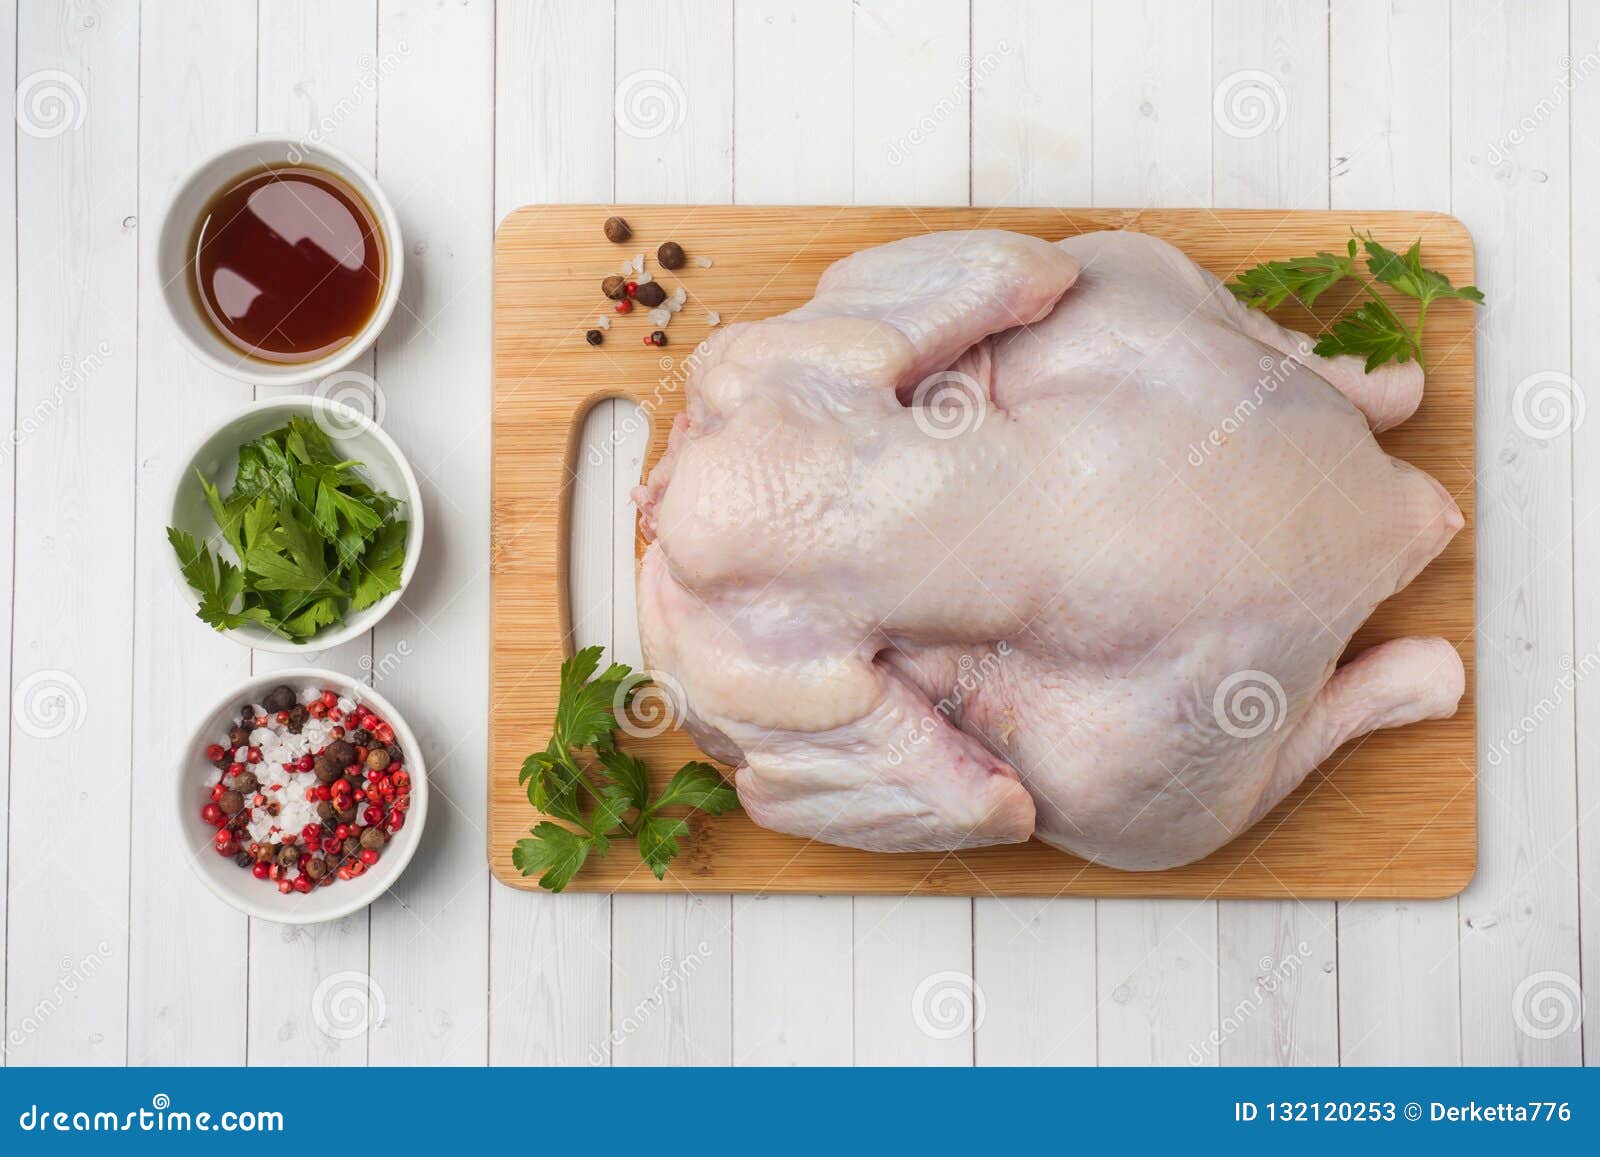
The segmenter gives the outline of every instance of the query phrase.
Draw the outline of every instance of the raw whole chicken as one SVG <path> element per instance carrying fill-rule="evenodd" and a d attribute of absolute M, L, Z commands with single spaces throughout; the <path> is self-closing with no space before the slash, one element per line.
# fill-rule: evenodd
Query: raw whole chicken
<path fill-rule="evenodd" d="M 1398 638 L 1335 667 L 1357 626 L 1437 555 L 1464 524 L 1460 510 L 1435 479 L 1382 451 L 1372 434 L 1407 418 L 1421 401 L 1422 371 L 1414 362 L 1365 373 L 1358 358 L 1319 359 L 1306 338 L 1245 307 L 1176 248 L 1140 232 L 1098 232 L 1051 243 L 1016 233 L 981 231 L 922 235 L 854 254 L 827 269 L 810 304 L 778 318 L 720 329 L 698 353 L 664 457 L 634 495 L 649 545 L 640 564 L 639 622 L 647 667 L 682 699 L 686 726 L 705 752 L 732 765 L 743 810 L 759 825 L 811 839 L 871 850 L 950 850 L 1036 838 L 1118 869 L 1160 869 L 1200 859 L 1258 821 L 1342 742 L 1371 730 L 1452 715 L 1465 686 L 1461 658 L 1443 638 Z"/>

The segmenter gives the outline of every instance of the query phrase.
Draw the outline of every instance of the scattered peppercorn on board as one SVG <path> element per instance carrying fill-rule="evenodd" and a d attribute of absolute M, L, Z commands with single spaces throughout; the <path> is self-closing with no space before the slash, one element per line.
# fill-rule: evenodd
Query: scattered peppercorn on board
<path fill-rule="evenodd" d="M 573 649 L 568 584 L 570 501 L 585 412 L 603 397 L 635 399 L 650 416 L 649 470 L 683 401 L 678 364 L 708 332 L 706 312 L 715 309 L 724 323 L 767 317 L 805 303 L 827 264 L 856 250 L 927 230 L 1003 227 L 1052 239 L 1101 228 L 1134 228 L 1164 237 L 1223 279 L 1262 261 L 1342 248 L 1354 227 L 1400 249 L 1420 237 L 1425 263 L 1460 285 L 1474 281 L 1472 240 L 1457 219 L 1414 212 L 567 205 L 521 208 L 500 225 L 495 257 L 489 841 L 490 869 L 510 887 L 537 888 L 512 867 L 512 847 L 538 819 L 517 779 L 523 758 L 549 740 L 560 662 Z M 1200 863 L 1160 873 L 1126 873 L 1095 866 L 1035 842 L 949 854 L 876 854 L 813 843 L 759 829 L 740 813 L 694 817 L 682 853 L 659 882 L 628 847 L 587 863 L 568 890 L 592 892 L 740 892 L 1310 898 L 1431 898 L 1456 894 L 1471 880 L 1476 860 L 1474 637 L 1474 339 L 1472 307 L 1454 300 L 1433 306 L 1426 331 L 1427 391 L 1417 415 L 1379 438 L 1386 449 L 1436 476 L 1461 505 L 1467 526 L 1413 584 L 1379 608 L 1352 643 L 1352 652 L 1403 634 L 1441 635 L 1456 644 L 1468 668 L 1467 692 L 1455 717 L 1382 732 L 1346 744 L 1258 826 Z M 689 303 L 671 322 L 667 348 L 646 346 L 644 317 L 618 317 L 598 347 L 584 337 L 606 305 L 599 283 L 638 251 L 651 256 L 666 239 L 682 243 L 690 263 L 667 280 L 687 286 Z M 623 736 L 627 750 L 647 760 L 657 787 L 687 759 L 702 757 L 685 734 L 673 731 L 649 740 Z M 1318 301 L 1314 317 L 1286 306 L 1274 318 L 1312 332 L 1348 308 L 1353 294 L 1335 289 Z M 605 239 L 601 224 L 615 214 L 628 220 L 634 237 L 620 246 Z"/>

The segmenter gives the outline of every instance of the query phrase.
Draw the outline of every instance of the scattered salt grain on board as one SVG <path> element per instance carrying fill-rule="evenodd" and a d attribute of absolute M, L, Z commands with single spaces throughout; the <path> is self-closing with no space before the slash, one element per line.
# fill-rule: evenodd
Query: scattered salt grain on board
<path fill-rule="evenodd" d="M 596 328 L 603 330 L 609 330 L 611 323 L 609 316 L 603 314 L 597 317 L 595 324 Z"/>
<path fill-rule="evenodd" d="M 642 285 L 650 283 L 653 279 L 653 275 L 647 271 L 640 271 L 634 279 L 637 285 Z"/>
<path fill-rule="evenodd" d="M 714 327 L 720 324 L 720 314 L 715 310 L 707 312 L 707 324 Z"/>
<path fill-rule="evenodd" d="M 713 265 L 713 261 L 710 257 L 700 256 L 696 258 L 696 264 L 702 268 L 711 268 Z"/>
<path fill-rule="evenodd" d="M 642 273 L 644 268 L 644 263 L 645 259 L 644 254 L 641 253 L 636 255 L 632 260 L 632 270 L 636 273 Z"/>
<path fill-rule="evenodd" d="M 670 324 L 672 312 L 664 307 L 657 307 L 649 312 L 648 317 L 650 322 L 658 327 L 664 327 Z"/>
<path fill-rule="evenodd" d="M 622 264 L 619 271 L 622 276 L 627 277 L 631 277 L 634 272 L 633 260 L 627 258 Z"/>

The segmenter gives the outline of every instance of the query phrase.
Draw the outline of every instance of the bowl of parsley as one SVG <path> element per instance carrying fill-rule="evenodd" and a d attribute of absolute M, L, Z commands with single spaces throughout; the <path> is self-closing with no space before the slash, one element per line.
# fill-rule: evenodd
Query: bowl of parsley
<path fill-rule="evenodd" d="M 197 617 L 242 645 L 286 654 L 329 648 L 366 632 L 395 606 L 415 571 L 421 554 L 423 511 L 416 477 L 396 444 L 375 422 L 353 407 L 310 394 L 259 401 L 216 426 L 200 445 L 174 483 L 167 532 L 177 585 L 195 603 Z"/>

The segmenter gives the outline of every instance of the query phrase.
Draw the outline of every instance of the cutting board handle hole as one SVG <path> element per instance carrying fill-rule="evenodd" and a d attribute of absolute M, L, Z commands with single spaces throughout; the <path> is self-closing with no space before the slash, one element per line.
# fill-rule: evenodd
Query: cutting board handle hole
<path fill-rule="evenodd" d="M 641 662 L 636 622 L 635 577 L 636 509 L 628 494 L 640 478 L 651 429 L 649 415 L 628 397 L 602 397 L 583 414 L 571 466 L 574 479 L 569 488 L 568 584 L 566 592 L 575 649 L 601 643 L 616 660 L 633 664 Z"/>

